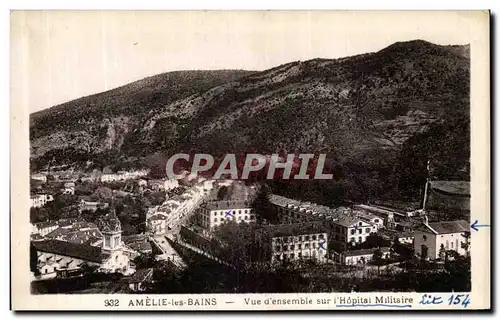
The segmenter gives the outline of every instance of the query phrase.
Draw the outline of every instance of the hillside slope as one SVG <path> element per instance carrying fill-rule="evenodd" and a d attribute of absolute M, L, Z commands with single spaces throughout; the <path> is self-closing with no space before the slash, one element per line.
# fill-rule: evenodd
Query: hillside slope
<path fill-rule="evenodd" d="M 107 150 L 120 148 L 126 134 L 140 125 L 142 120 L 157 108 L 161 108 L 175 101 L 206 90 L 249 74 L 254 72 L 241 70 L 218 70 L 214 71 L 178 71 L 165 73 L 143 79 L 112 90 L 81 98 L 32 114 L 30 120 L 31 157 L 40 156 L 49 151 L 66 148 L 81 149 L 93 154 Z"/>
<path fill-rule="evenodd" d="M 228 80 L 209 88 L 204 81 L 196 80 L 177 92 L 159 78 L 151 90 L 139 82 L 135 84 L 136 91 L 129 89 L 83 98 L 32 116 L 31 133 L 32 162 L 39 166 L 56 155 L 59 162 L 91 159 L 103 162 L 117 162 L 159 154 L 166 157 L 176 152 L 232 153 L 252 150 L 264 153 L 277 152 L 297 152 L 328 153 L 330 158 L 342 165 L 361 166 L 361 171 L 369 171 L 371 166 L 382 167 L 387 171 L 393 170 L 393 162 L 410 138 L 440 126 L 461 126 L 468 130 L 469 99 L 469 46 L 440 46 L 419 40 L 394 44 L 378 52 L 334 60 L 320 59 L 285 64 L 262 72 L 230 74 L 209 83 Z M 468 145 L 469 137 L 461 131 L 450 138 L 459 140 L 455 145 Z M 428 153 L 421 156 L 423 162 L 433 153 L 431 145 Z M 468 159 L 458 159 L 461 168 Z M 383 150 L 385 157 L 379 157 Z"/>

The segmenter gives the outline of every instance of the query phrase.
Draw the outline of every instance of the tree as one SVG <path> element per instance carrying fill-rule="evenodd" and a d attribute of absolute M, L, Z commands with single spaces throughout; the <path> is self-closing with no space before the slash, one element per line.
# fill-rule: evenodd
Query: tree
<path fill-rule="evenodd" d="M 149 253 L 145 254 L 141 254 L 134 259 L 133 261 L 136 266 L 137 269 L 142 269 L 151 268 L 154 266 L 155 262 L 155 257 L 153 253 Z"/>
<path fill-rule="evenodd" d="M 34 273 L 35 277 L 36 276 L 40 275 L 40 271 L 38 269 L 38 258 L 37 251 L 33 245 L 33 244 L 30 243 L 30 271 Z"/>
<path fill-rule="evenodd" d="M 445 248 L 443 244 L 441 244 L 439 251 L 439 257 L 443 262 L 446 258 L 446 252 Z"/>
<path fill-rule="evenodd" d="M 383 254 L 379 247 L 376 251 L 375 249 L 372 259 L 374 265 L 375 264 L 377 267 L 379 277 L 380 275 L 380 267 L 383 263 L 384 262 L 383 258 Z"/>
<path fill-rule="evenodd" d="M 461 242 L 461 246 L 466 252 L 466 256 L 469 257 L 470 257 L 470 232 L 468 231 L 461 235 L 463 236 L 465 241 L 463 242 Z"/>
<path fill-rule="evenodd" d="M 270 204 L 270 197 L 272 193 L 271 189 L 268 185 L 264 183 L 259 188 L 256 195 L 255 199 L 252 204 L 252 207 L 258 219 L 262 220 L 266 220 L 272 223 L 278 223 L 278 218 L 275 212 Z"/>
<path fill-rule="evenodd" d="M 227 187 L 228 186 L 222 186 L 218 191 L 217 196 L 217 200 L 226 200 L 226 198 L 228 195 L 229 191 Z"/>
<path fill-rule="evenodd" d="M 95 274 L 99 267 L 96 265 L 89 265 L 88 263 L 84 262 L 80 267 L 83 276 L 86 277 L 91 276 L 94 274 Z"/>

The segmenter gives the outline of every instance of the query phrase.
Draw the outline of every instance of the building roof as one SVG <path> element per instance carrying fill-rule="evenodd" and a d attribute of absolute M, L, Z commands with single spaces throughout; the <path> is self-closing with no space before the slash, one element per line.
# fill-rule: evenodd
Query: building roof
<path fill-rule="evenodd" d="M 454 221 L 447 221 L 433 222 L 429 222 L 427 227 L 424 223 L 416 229 L 418 230 L 430 233 L 439 234 L 464 233 L 463 232 L 470 231 L 470 225 L 467 221 L 463 220 L 458 220 Z"/>
<path fill-rule="evenodd" d="M 34 224 L 37 229 L 42 229 L 51 227 L 55 227 L 59 226 L 58 221 L 52 220 L 50 221 L 48 221 L 36 223 Z"/>
<path fill-rule="evenodd" d="M 134 242 L 126 244 L 132 249 L 132 250 L 140 252 L 148 252 L 152 251 L 152 247 L 150 242 L 148 241 L 144 241 L 146 242 Z"/>
<path fill-rule="evenodd" d="M 153 268 L 148 268 L 146 269 L 141 269 L 137 270 L 131 278 L 129 282 L 130 283 L 139 283 L 147 280 L 152 276 L 153 272 Z"/>
<path fill-rule="evenodd" d="M 239 209 L 250 208 L 251 207 L 249 203 L 245 201 L 233 201 L 229 200 L 227 201 L 213 201 L 205 202 L 202 206 L 209 210 L 222 210 L 235 209 Z"/>
<path fill-rule="evenodd" d="M 452 195 L 464 196 L 465 197 L 470 197 L 470 181 L 431 181 L 430 186 L 431 190 L 441 193 Z"/>
<path fill-rule="evenodd" d="M 34 247 L 37 251 L 56 254 L 75 258 L 87 261 L 93 262 L 100 263 L 109 257 L 109 255 L 103 252 L 100 247 L 96 247 L 84 244 L 79 244 L 63 241 L 52 239 L 41 241 L 35 241 L 31 242 Z"/>
<path fill-rule="evenodd" d="M 299 235 L 315 234 L 319 233 L 323 233 L 327 232 L 327 226 L 319 222 L 306 222 L 304 223 L 286 224 L 267 226 L 262 228 L 270 233 L 271 237 L 279 237 Z"/>
<path fill-rule="evenodd" d="M 359 256 L 373 254 L 379 248 L 372 248 L 368 249 L 361 249 L 355 250 L 345 251 L 341 254 L 344 255 L 346 257 Z M 390 252 L 390 248 L 388 247 L 381 247 L 380 249 L 382 253 L 385 253 Z"/>
<path fill-rule="evenodd" d="M 148 216 L 148 220 L 167 220 L 167 216 L 164 215 L 166 214 L 161 213 L 158 213 L 154 214 L 149 217 Z"/>
<path fill-rule="evenodd" d="M 131 234 L 133 235 L 123 236 L 122 235 L 122 239 L 125 244 L 130 244 L 128 243 L 136 242 L 140 241 L 140 242 L 149 240 L 148 239 L 148 236 L 145 234 Z"/>

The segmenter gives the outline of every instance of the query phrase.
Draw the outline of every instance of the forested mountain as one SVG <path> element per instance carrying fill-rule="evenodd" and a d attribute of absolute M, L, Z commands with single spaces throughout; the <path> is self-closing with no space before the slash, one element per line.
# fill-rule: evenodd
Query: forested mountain
<path fill-rule="evenodd" d="M 169 73 L 145 79 L 114 90 L 72 101 L 32 115 L 30 125 L 32 170 L 40 168 L 55 156 L 59 163 L 84 163 L 88 159 L 98 166 L 130 162 L 150 166 L 161 166 L 171 154 L 179 152 L 200 152 L 213 154 L 238 153 L 251 151 L 267 154 L 275 152 L 292 153 L 327 153 L 340 180 L 329 185 L 340 196 L 336 200 L 374 198 L 386 195 L 414 194 L 425 175 L 425 164 L 430 157 L 440 179 L 469 179 L 469 46 L 441 46 L 419 40 L 396 43 L 378 52 L 338 59 L 317 59 L 293 62 L 260 72 L 232 71 L 201 71 Z M 303 188 L 289 184 L 288 188 Z"/>

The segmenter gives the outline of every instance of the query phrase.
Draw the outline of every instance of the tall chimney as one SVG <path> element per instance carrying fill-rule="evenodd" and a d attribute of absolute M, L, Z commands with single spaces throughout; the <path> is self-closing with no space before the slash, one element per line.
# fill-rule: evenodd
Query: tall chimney
<path fill-rule="evenodd" d="M 422 206 L 422 211 L 425 211 L 426 209 L 426 204 L 428 196 L 428 188 L 430 177 L 429 179 L 430 165 L 430 160 L 428 160 L 427 163 L 427 177 L 424 192 L 424 196 Z"/>

